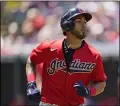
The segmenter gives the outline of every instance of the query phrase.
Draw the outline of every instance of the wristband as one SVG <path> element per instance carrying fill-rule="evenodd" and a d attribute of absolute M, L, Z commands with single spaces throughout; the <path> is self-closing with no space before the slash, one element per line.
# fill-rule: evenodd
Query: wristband
<path fill-rule="evenodd" d="M 89 88 L 90 92 L 90 95 L 93 96 L 96 94 L 96 88 L 92 87 Z"/>
<path fill-rule="evenodd" d="M 32 74 L 28 74 L 27 77 L 28 82 L 30 82 L 35 81 L 35 77 L 33 73 Z"/>

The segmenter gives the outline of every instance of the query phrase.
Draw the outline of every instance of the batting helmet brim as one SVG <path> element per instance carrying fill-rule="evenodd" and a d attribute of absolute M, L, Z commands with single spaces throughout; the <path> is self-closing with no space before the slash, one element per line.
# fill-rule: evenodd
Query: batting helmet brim
<path fill-rule="evenodd" d="M 88 13 L 77 13 L 75 14 L 71 17 L 67 20 L 69 20 L 76 17 L 76 16 L 83 15 L 87 21 L 87 23 L 90 19 L 91 21 L 92 15 Z"/>

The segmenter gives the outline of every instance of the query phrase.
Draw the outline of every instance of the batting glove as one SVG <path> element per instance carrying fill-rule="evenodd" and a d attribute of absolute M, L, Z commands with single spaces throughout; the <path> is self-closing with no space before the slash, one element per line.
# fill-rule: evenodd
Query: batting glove
<path fill-rule="evenodd" d="M 31 100 L 36 101 L 36 102 L 40 102 L 41 96 L 40 97 L 40 92 L 37 87 L 35 82 L 29 82 L 27 85 L 27 95 L 30 101 Z"/>
<path fill-rule="evenodd" d="M 90 92 L 89 88 L 85 87 L 80 80 L 79 82 L 75 83 L 76 84 L 72 87 L 76 87 L 75 88 L 79 96 L 88 97 L 90 96 Z"/>

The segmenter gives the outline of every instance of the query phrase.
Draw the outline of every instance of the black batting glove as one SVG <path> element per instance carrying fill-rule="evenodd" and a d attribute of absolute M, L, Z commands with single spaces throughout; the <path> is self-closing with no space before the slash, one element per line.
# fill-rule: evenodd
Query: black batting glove
<path fill-rule="evenodd" d="M 29 82 L 27 85 L 27 95 L 29 99 L 30 100 L 38 102 L 40 102 L 41 96 L 40 97 L 40 92 L 37 87 L 35 82 Z"/>
<path fill-rule="evenodd" d="M 79 96 L 88 97 L 90 96 L 90 92 L 89 88 L 85 87 L 80 80 L 79 82 L 75 83 L 76 84 L 72 87 L 76 87 L 75 88 Z"/>

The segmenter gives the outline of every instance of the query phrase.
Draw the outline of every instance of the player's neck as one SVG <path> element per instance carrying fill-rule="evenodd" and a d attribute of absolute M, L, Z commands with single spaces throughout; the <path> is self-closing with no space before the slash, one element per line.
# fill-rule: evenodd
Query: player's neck
<path fill-rule="evenodd" d="M 82 44 L 82 40 L 75 37 L 76 36 L 70 35 L 66 37 L 66 39 L 68 47 L 73 48 L 71 49 L 76 49 L 80 47 Z"/>

